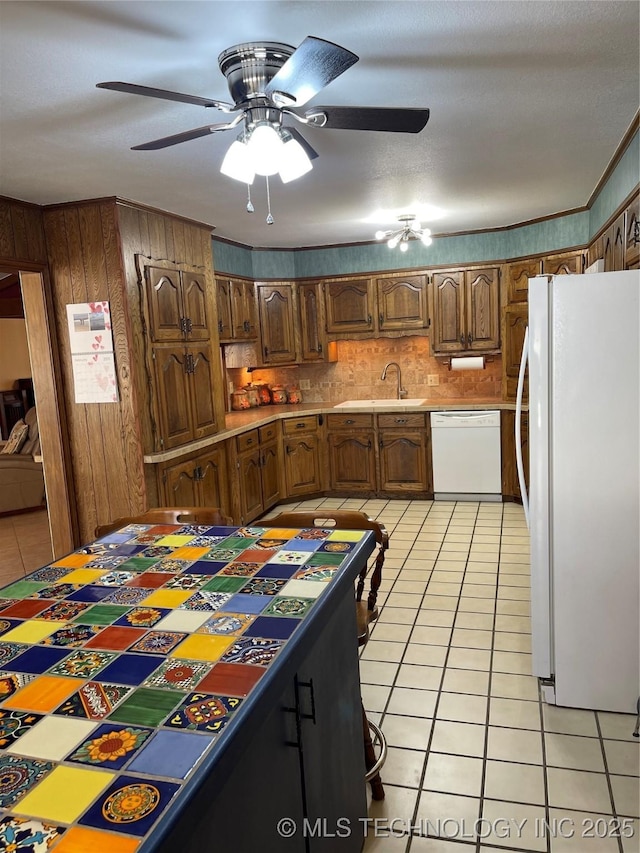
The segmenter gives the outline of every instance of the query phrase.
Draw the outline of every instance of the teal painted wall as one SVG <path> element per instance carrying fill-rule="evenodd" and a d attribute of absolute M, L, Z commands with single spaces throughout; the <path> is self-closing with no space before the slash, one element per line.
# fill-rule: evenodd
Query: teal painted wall
<path fill-rule="evenodd" d="M 464 264 L 520 257 L 586 245 L 640 181 L 640 133 L 636 133 L 607 182 L 594 200 L 591 209 L 505 230 L 436 238 L 429 248 L 416 241 L 406 253 L 391 252 L 385 244 L 368 244 L 288 251 L 276 250 L 254 250 L 227 244 L 213 238 L 214 267 L 216 271 L 256 279 L 288 279 L 338 275 L 382 270 Z"/>

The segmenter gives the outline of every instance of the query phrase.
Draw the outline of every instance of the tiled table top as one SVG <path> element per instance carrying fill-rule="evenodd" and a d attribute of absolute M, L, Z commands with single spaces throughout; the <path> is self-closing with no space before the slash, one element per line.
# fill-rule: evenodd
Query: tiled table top
<path fill-rule="evenodd" d="M 22 853 L 132 853 L 148 843 L 167 809 L 217 746 L 230 720 L 308 616 L 367 533 L 358 531 L 154 525 L 131 525 L 36 571 L 0 591 L 0 847 Z"/>

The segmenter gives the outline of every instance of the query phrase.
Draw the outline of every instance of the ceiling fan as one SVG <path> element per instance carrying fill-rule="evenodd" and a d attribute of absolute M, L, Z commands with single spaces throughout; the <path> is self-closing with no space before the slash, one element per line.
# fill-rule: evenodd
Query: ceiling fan
<path fill-rule="evenodd" d="M 416 133 L 423 129 L 429 119 L 429 109 L 334 106 L 318 106 L 302 111 L 298 111 L 320 91 L 358 61 L 359 57 L 342 46 L 309 35 L 297 48 L 277 42 L 252 42 L 229 47 L 218 56 L 219 68 L 226 78 L 233 103 L 123 82 L 104 82 L 96 85 L 100 88 L 213 108 L 234 116 L 224 123 L 211 124 L 134 146 L 132 150 L 156 150 L 240 126 L 241 133 L 228 151 L 221 168 L 224 174 L 250 184 L 256 174 L 267 175 L 279 173 L 284 183 L 299 177 L 311 168 L 311 161 L 319 155 L 290 122 L 317 128 Z"/>

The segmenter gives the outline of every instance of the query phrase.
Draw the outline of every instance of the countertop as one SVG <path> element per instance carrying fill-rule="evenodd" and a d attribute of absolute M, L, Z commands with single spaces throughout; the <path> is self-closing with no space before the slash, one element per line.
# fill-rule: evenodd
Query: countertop
<path fill-rule="evenodd" d="M 246 745 L 257 719 L 262 719 L 283 679 L 292 678 L 291 669 L 321 634 L 328 615 L 353 582 L 376 543 L 370 531 L 136 524 L 121 529 L 42 568 L 0 590 L 0 654 L 3 672 L 0 681 L 0 743 L 2 755 L 0 848 L 16 831 L 24 834 L 19 850 L 45 850 L 61 841 L 63 848 L 103 853 L 155 851 L 205 779 L 224 778 L 226 767 Z M 264 779 L 247 779 L 252 789 L 268 783 L 268 767 Z"/>
<path fill-rule="evenodd" d="M 323 402 L 315 402 L 290 405 L 268 405 L 241 411 L 227 413 L 225 419 L 225 428 L 213 436 L 162 452 L 145 455 L 142 460 L 147 464 L 156 464 L 177 459 L 188 453 L 201 450 L 251 429 L 266 425 L 276 420 L 299 417 L 310 414 L 375 413 L 450 411 L 515 410 L 515 403 L 492 399 L 479 399 L 451 398 L 444 400 L 425 400 L 419 405 L 398 405 L 394 399 L 387 408 L 381 402 L 370 408 L 360 406 L 336 408 L 337 403 Z"/>

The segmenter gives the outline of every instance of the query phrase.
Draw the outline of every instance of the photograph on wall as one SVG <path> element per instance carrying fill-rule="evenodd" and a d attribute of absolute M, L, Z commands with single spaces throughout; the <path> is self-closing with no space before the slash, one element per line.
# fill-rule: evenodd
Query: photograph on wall
<path fill-rule="evenodd" d="M 118 393 L 109 302 L 93 302 L 66 305 L 74 385 L 75 403 L 101 403 L 118 401 Z"/>

